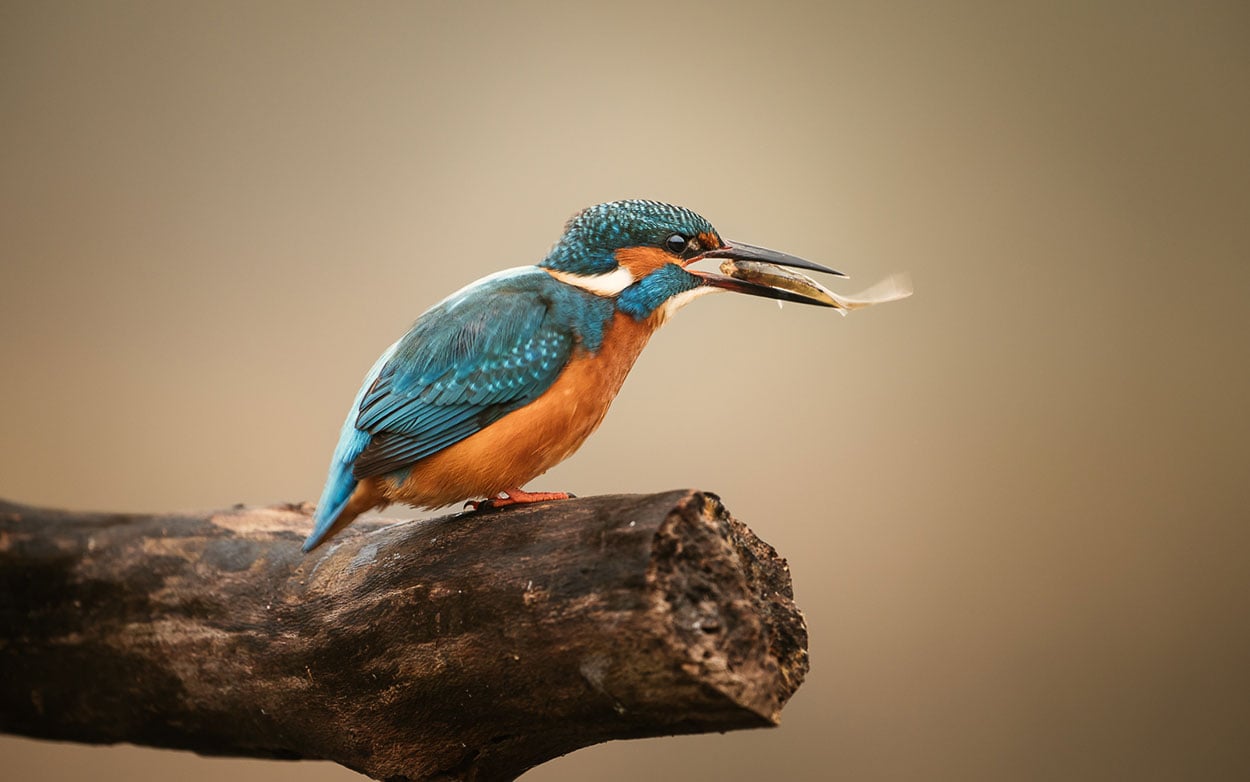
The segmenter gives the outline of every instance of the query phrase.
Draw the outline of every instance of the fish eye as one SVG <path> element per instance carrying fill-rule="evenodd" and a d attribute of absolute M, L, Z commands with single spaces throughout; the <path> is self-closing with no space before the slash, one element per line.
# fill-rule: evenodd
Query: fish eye
<path fill-rule="evenodd" d="M 680 234 L 671 234 L 665 241 L 665 246 L 668 251 L 676 255 L 679 255 L 686 250 L 689 240 L 684 236 Z"/>

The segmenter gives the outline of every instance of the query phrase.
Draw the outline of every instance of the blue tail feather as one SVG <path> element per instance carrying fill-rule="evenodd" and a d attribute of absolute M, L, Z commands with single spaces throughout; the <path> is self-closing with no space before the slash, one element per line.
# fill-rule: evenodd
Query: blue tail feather
<path fill-rule="evenodd" d="M 352 495 L 358 483 L 353 473 L 354 462 L 369 442 L 370 435 L 366 432 L 356 429 L 354 425 L 354 416 L 349 416 L 343 427 L 340 438 L 334 453 L 326 483 L 314 514 L 314 530 L 303 543 L 303 551 L 308 552 L 324 541 Z"/>
<path fill-rule="evenodd" d="M 314 517 L 314 529 L 303 544 L 302 549 L 306 553 L 321 544 L 344 509 L 358 483 L 352 473 L 352 466 L 350 462 L 344 464 L 336 458 L 333 464 L 321 497 L 317 505 Z"/>
<path fill-rule="evenodd" d="M 302 546 L 304 552 L 308 552 L 322 543 L 343 511 L 358 483 L 353 474 L 354 463 L 371 440 L 369 433 L 356 428 L 356 424 L 363 397 L 376 380 L 383 367 L 393 354 L 397 343 L 390 346 L 375 362 L 357 393 L 343 426 L 332 458 L 328 476 L 314 515 L 314 529 Z"/>

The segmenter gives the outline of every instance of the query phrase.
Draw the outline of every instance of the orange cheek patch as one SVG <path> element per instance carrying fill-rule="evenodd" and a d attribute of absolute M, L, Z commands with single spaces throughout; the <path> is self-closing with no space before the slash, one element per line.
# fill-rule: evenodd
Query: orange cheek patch
<path fill-rule="evenodd" d="M 673 256 L 666 252 L 657 248 L 647 247 L 632 247 L 616 250 L 615 256 L 618 263 L 629 271 L 636 281 L 640 279 L 663 266 L 676 260 Z"/>

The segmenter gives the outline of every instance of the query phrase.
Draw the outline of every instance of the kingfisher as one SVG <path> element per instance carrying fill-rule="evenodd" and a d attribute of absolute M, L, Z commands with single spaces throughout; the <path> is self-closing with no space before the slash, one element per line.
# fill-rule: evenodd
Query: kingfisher
<path fill-rule="evenodd" d="M 680 308 L 702 295 L 725 291 L 822 306 L 834 305 L 798 291 L 689 267 L 702 259 L 757 262 L 846 276 L 822 265 L 762 247 L 724 240 L 705 218 L 685 208 L 649 200 L 623 200 L 591 206 L 574 215 L 551 250 L 538 264 L 508 269 L 473 282 L 422 313 L 408 332 L 382 354 L 365 377 L 344 423 L 304 551 L 315 549 L 366 511 L 399 502 L 428 510 L 467 501 L 466 507 L 480 508 L 567 499 L 567 492 L 527 492 L 521 487 L 572 455 L 598 427 L 649 337 Z"/>

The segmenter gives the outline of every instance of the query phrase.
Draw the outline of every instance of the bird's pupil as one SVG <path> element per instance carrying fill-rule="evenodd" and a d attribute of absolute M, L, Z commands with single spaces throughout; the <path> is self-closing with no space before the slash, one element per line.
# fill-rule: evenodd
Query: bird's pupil
<path fill-rule="evenodd" d="M 688 240 L 683 236 L 679 234 L 672 234 L 666 241 L 667 248 L 674 253 L 680 253 L 685 250 Z"/>

